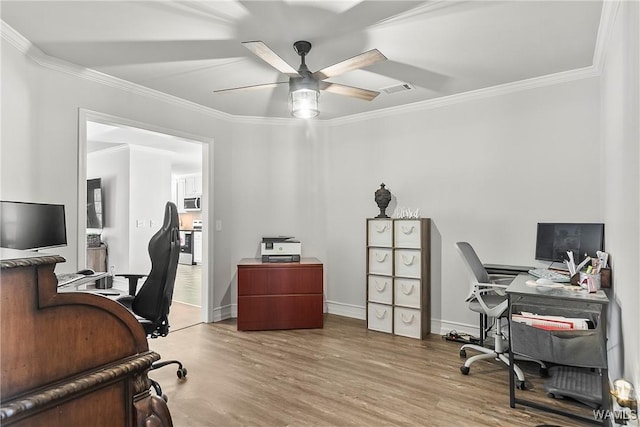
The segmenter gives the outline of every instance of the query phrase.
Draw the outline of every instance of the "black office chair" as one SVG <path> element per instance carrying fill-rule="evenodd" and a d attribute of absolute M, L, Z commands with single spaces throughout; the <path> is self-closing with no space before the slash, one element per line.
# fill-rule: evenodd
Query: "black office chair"
<path fill-rule="evenodd" d="M 168 336 L 169 330 L 169 323 L 168 318 L 174 287 L 180 250 L 179 231 L 179 222 L 176 204 L 167 201 L 165 208 L 165 214 L 163 224 L 160 230 L 152 236 L 149 242 L 148 249 L 152 265 L 151 270 L 139 291 L 136 294 L 137 280 L 146 276 L 135 274 L 122 274 L 118 275 L 129 279 L 130 295 L 119 298 L 117 301 L 129 309 L 136 317 L 144 329 L 148 337 L 153 338 Z M 152 370 L 171 364 L 178 364 L 177 376 L 181 379 L 186 377 L 187 371 L 179 360 L 169 360 L 154 362 L 151 367 Z M 151 379 L 151 381 L 156 393 L 166 400 L 158 383 Z"/>
<path fill-rule="evenodd" d="M 481 314 L 481 319 L 485 316 L 494 319 L 494 348 L 487 348 L 482 345 L 466 344 L 460 348 L 460 356 L 466 358 L 466 349 L 472 349 L 481 353 L 467 359 L 460 368 L 461 374 L 468 375 L 471 364 L 479 360 L 492 359 L 500 361 L 509 366 L 508 349 L 506 345 L 507 340 L 503 333 L 501 320 L 507 317 L 508 300 L 504 290 L 515 277 L 507 275 L 489 275 L 473 248 L 468 242 L 457 242 L 456 246 L 465 264 L 470 281 L 470 292 L 466 300 L 470 310 Z M 516 376 L 516 387 L 523 390 L 525 386 L 524 374 L 518 365 L 514 364 L 513 370 Z M 546 365 L 541 361 L 518 355 L 518 359 L 531 361 L 539 364 L 541 375 L 546 375 Z M 486 327 L 481 320 L 481 328 Z M 485 334 L 486 330 L 480 333 Z"/>

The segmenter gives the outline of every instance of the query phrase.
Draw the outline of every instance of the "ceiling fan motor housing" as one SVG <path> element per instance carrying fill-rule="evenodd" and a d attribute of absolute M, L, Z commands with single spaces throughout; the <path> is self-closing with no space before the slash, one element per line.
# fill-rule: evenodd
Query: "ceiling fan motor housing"
<path fill-rule="evenodd" d="M 296 41 L 293 45 L 295 50 L 303 59 L 304 61 L 304 57 L 311 49 L 312 45 L 310 42 L 306 41 Z"/>
<path fill-rule="evenodd" d="M 298 70 L 298 72 L 301 77 L 290 77 L 289 84 L 290 93 L 299 90 L 310 90 L 318 92 L 319 88 L 318 80 L 313 77 L 305 62 L 305 56 L 310 51 L 312 46 L 310 42 L 306 41 L 297 41 L 293 44 L 295 51 L 301 56 L 301 64 Z"/>

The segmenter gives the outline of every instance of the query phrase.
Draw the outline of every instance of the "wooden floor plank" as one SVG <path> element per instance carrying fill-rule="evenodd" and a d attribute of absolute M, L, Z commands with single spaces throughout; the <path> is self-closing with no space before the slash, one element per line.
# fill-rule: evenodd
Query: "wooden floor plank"
<path fill-rule="evenodd" d="M 327 314 L 324 329 L 279 331 L 237 332 L 235 320 L 192 326 L 171 332 L 168 337 L 150 341 L 150 347 L 161 354 L 163 359 L 179 358 L 188 369 L 188 380 L 179 382 L 171 366 L 149 373 L 162 384 L 175 425 L 182 427 L 236 426 L 534 426 L 545 424 L 566 427 L 585 425 L 571 419 L 524 407 L 510 408 L 508 400 L 508 370 L 502 365 L 491 361 L 475 363 L 467 377 L 460 373 L 459 345 L 433 335 L 423 341 L 367 331 L 364 321 Z M 539 392 L 542 386 L 533 384 Z"/>

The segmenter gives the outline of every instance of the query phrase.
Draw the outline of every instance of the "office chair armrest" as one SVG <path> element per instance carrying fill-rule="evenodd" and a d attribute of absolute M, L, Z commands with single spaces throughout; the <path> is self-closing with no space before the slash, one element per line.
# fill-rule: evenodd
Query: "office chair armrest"
<path fill-rule="evenodd" d="M 128 273 L 126 274 L 116 274 L 116 276 L 120 277 L 124 277 L 128 279 L 129 283 L 129 295 L 131 296 L 135 296 L 136 291 L 138 282 L 139 280 L 140 279 L 147 276 L 146 274 L 132 274 Z"/>
<path fill-rule="evenodd" d="M 493 283 L 476 283 L 476 292 L 483 293 L 494 292 L 499 295 L 504 296 L 506 288 L 510 285 L 510 280 L 507 284 Z"/>

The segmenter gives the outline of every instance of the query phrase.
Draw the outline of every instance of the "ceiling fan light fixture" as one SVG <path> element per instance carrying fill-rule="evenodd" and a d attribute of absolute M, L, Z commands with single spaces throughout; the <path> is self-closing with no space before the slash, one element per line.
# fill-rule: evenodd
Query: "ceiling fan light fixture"
<path fill-rule="evenodd" d="M 290 92 L 290 103 L 292 116 L 299 118 L 310 118 L 315 117 L 319 114 L 318 105 L 319 91 L 304 88 L 296 90 Z"/>

